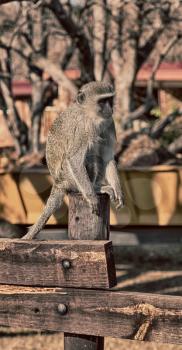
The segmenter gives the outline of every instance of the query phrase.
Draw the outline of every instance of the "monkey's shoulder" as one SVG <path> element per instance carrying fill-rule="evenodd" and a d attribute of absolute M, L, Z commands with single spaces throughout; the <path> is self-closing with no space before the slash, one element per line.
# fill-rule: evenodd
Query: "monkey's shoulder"
<path fill-rule="evenodd" d="M 63 112 L 60 112 L 54 121 L 50 128 L 49 133 L 50 134 L 60 133 L 60 132 L 65 130 L 66 129 L 71 130 L 72 126 L 79 125 L 77 124 L 81 118 L 82 120 L 84 116 L 84 114 L 81 108 L 79 108 L 75 103 L 71 105 Z"/>

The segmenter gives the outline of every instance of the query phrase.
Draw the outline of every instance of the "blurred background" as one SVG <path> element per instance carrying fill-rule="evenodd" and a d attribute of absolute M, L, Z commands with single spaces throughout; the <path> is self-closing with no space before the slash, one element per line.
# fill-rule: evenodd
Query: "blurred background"
<path fill-rule="evenodd" d="M 117 137 L 115 156 L 126 199 L 126 206 L 118 212 L 111 205 L 111 237 L 113 241 L 118 271 L 119 288 L 125 290 L 147 291 L 182 295 L 182 96 L 182 0 L 176 0 L 56 0 L 22 1 L 0 0 L 0 237 L 21 237 L 30 225 L 35 222 L 43 208 L 51 188 L 51 180 L 45 161 L 45 144 L 49 127 L 60 112 L 65 110 L 74 99 L 78 90 L 83 84 L 93 80 L 104 80 L 113 83 L 116 92 L 114 114 Z M 68 199 L 66 198 L 60 211 L 50 218 L 47 229 L 40 233 L 39 238 L 67 238 L 67 225 Z M 9 342 L 2 330 L 1 349 L 21 349 L 21 345 Z M 130 343 L 119 343 L 114 345 L 108 341 L 107 349 L 124 348 Z M 150 345 L 147 349 L 157 349 L 157 345 Z M 33 342 L 30 349 L 39 349 Z M 48 349 L 42 342 L 41 349 Z M 23 342 L 22 349 L 26 347 Z"/>
<path fill-rule="evenodd" d="M 74 99 L 79 87 L 92 80 L 109 80 L 114 86 L 116 91 L 114 116 L 117 132 L 116 159 L 126 195 L 126 207 L 119 213 L 111 212 L 111 224 L 140 224 L 181 225 L 182 181 L 181 167 L 182 163 L 182 8 L 181 1 L 132 1 L 110 0 L 86 1 L 67 0 L 61 1 L 13 1 L 2 0 L 0 11 L 0 167 L 1 176 L 0 185 L 3 189 L 0 196 L 1 216 L 15 223 L 33 223 L 44 204 L 50 190 L 51 183 L 44 160 L 45 146 L 47 133 L 52 122 L 60 112 L 65 110 Z M 66 207 L 55 217 L 48 222 L 67 224 Z M 12 201 L 12 195 L 17 204 L 16 209 Z"/>

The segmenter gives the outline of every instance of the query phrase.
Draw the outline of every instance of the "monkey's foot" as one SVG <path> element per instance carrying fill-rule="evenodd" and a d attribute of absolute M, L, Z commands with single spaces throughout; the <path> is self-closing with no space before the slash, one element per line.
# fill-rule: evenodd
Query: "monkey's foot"
<path fill-rule="evenodd" d="M 26 235 L 25 235 L 20 239 L 30 240 L 34 239 L 38 232 L 35 231 L 33 225 L 29 230 Z"/>

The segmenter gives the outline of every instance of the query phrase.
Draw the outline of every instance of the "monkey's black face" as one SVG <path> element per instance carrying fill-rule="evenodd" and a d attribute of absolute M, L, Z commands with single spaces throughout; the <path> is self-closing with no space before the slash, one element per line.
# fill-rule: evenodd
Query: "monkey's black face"
<path fill-rule="evenodd" d="M 111 117 L 113 112 L 113 97 L 109 97 L 105 98 L 98 100 L 97 105 L 98 103 L 98 108 L 99 110 L 98 109 L 99 114 L 103 115 L 102 116 L 102 117 L 107 118 Z"/>

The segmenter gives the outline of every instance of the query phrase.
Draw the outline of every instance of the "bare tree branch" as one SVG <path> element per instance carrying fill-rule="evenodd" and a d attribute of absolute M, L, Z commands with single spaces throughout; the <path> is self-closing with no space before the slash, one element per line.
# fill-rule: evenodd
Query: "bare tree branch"
<path fill-rule="evenodd" d="M 71 92 L 74 97 L 77 93 L 77 89 L 74 83 L 72 83 L 70 79 L 67 78 L 64 72 L 61 68 L 61 67 L 53 63 L 48 59 L 42 56 L 34 54 L 31 58 L 29 55 L 25 55 L 23 51 L 20 50 L 15 47 L 11 47 L 7 46 L 4 42 L 0 41 L 0 47 L 4 49 L 11 49 L 21 56 L 22 58 L 26 60 L 27 64 L 31 65 L 31 67 L 33 67 L 43 70 L 41 71 L 46 71 L 54 81 L 58 84 L 60 84 L 65 87 Z"/>
<path fill-rule="evenodd" d="M 45 1 L 44 5 L 52 11 L 60 24 L 65 30 L 71 38 L 72 40 L 76 42 L 76 45 L 79 50 L 81 57 L 82 69 L 80 70 L 84 72 L 84 77 L 87 81 L 92 80 L 94 80 L 94 66 L 93 53 L 90 47 L 88 38 L 87 37 L 83 30 L 83 28 L 78 25 L 68 14 L 60 2 L 56 0 L 48 0 L 46 1 Z"/>
<path fill-rule="evenodd" d="M 147 113 L 155 106 L 156 106 L 156 102 L 155 102 L 154 98 L 148 98 L 145 103 L 140 106 L 132 112 L 129 113 L 127 117 L 126 121 L 123 122 L 123 127 L 126 128 L 128 124 L 134 121 L 139 119 L 145 115 Z"/>
<path fill-rule="evenodd" d="M 156 60 L 156 61 L 152 69 L 151 75 L 149 81 L 148 79 L 147 88 L 147 94 L 146 98 L 145 103 L 132 112 L 129 113 L 126 119 L 127 120 L 123 122 L 123 127 L 126 128 L 129 123 L 135 121 L 133 120 L 141 119 L 139 118 L 144 116 L 143 115 L 149 112 L 156 104 L 155 100 L 153 96 L 153 89 L 155 78 L 156 73 L 160 65 L 171 49 L 178 41 L 181 37 L 182 36 L 178 34 L 172 38 L 163 49 L 161 53 Z"/>
<path fill-rule="evenodd" d="M 160 65 L 169 52 L 172 48 L 178 41 L 181 37 L 181 34 L 177 33 L 167 44 L 163 49 L 161 53 L 158 57 L 152 69 L 151 75 L 149 80 L 147 84 L 147 95 L 148 97 L 152 96 L 153 91 L 153 87 L 156 73 Z"/>
<path fill-rule="evenodd" d="M 172 123 L 178 116 L 182 116 L 182 110 L 176 110 L 176 111 L 168 115 L 164 118 L 161 120 L 156 124 L 154 126 L 151 130 L 150 134 L 152 138 L 158 138 L 162 135 L 163 131 L 166 127 L 168 125 Z"/>
<path fill-rule="evenodd" d="M 51 62 L 50 60 L 43 57 L 39 57 L 35 56 L 32 60 L 32 63 L 37 67 L 47 72 L 51 76 L 53 80 L 59 84 L 61 84 L 65 87 L 70 91 L 71 91 L 72 95 L 75 96 L 77 92 L 77 88 L 76 87 L 66 76 L 62 69 L 57 65 Z"/>
<path fill-rule="evenodd" d="M 174 153 L 172 154 L 182 153 L 182 135 L 180 136 L 175 140 L 171 143 L 170 144 L 168 147 L 169 152 Z"/>
<path fill-rule="evenodd" d="M 149 56 L 155 47 L 157 43 L 160 39 L 161 36 L 164 31 L 164 27 L 163 27 L 158 30 L 154 32 L 143 46 L 139 47 L 138 52 L 138 56 L 137 61 L 138 59 L 138 65 L 137 70 L 139 70 L 143 64 L 147 61 Z"/>
<path fill-rule="evenodd" d="M 76 46 L 75 42 L 71 41 L 71 43 L 67 48 L 65 53 L 61 61 L 61 66 L 62 70 L 65 70 L 69 64 L 70 61 L 75 51 Z"/>

